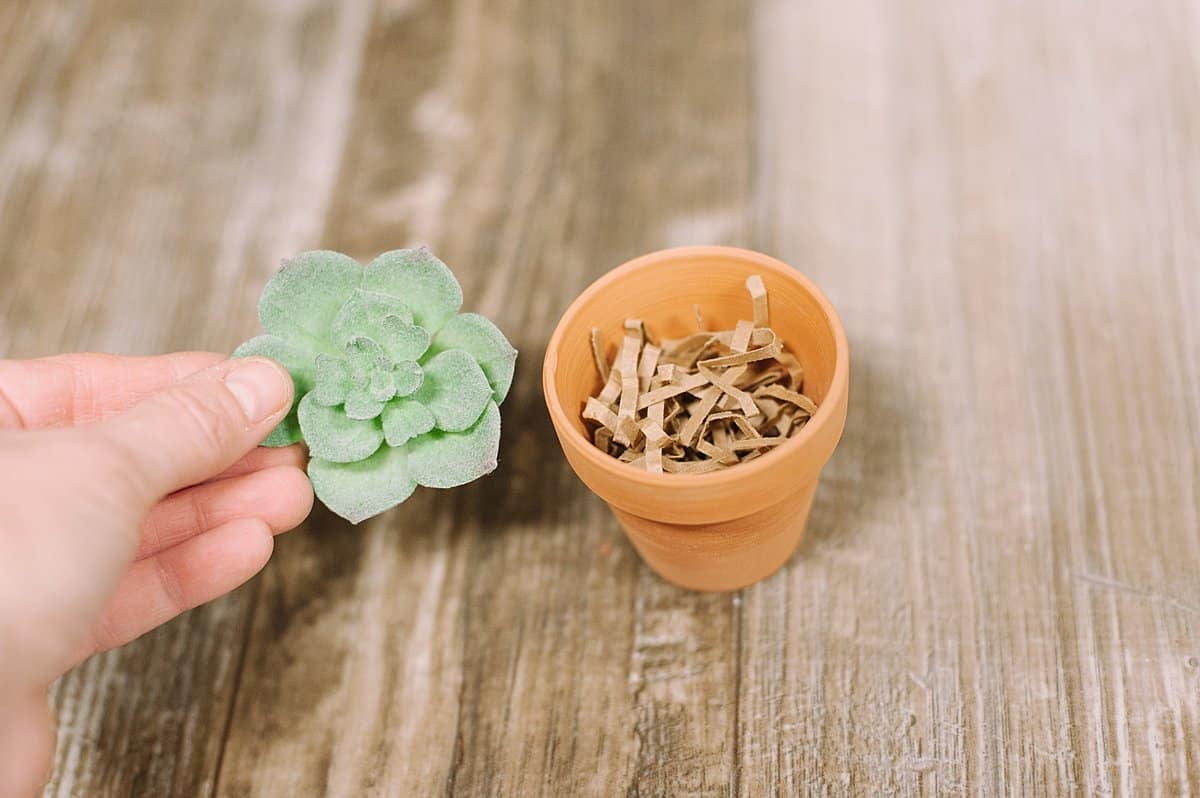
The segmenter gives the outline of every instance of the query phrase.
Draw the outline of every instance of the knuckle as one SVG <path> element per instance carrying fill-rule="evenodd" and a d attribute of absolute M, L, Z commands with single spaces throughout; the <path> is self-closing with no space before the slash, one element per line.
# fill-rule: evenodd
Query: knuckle
<path fill-rule="evenodd" d="M 191 526 L 203 532 L 208 531 L 214 527 L 206 502 L 199 491 L 186 492 L 187 511 Z"/>
<path fill-rule="evenodd" d="M 169 537 L 157 506 L 147 516 L 142 524 L 138 550 L 135 555 L 135 559 L 140 559 L 166 549 Z"/>

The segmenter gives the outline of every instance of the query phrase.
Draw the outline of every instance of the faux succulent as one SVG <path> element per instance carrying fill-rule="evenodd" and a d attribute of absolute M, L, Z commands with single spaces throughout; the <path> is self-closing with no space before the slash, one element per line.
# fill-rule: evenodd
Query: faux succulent
<path fill-rule="evenodd" d="M 329 251 L 306 252 L 289 261 L 266 286 L 259 303 L 259 315 L 266 333 L 240 345 L 233 356 L 263 356 L 279 362 L 290 372 L 296 387 L 293 409 L 263 443 L 270 447 L 306 441 L 311 455 L 308 471 L 315 493 L 332 511 L 355 523 L 402 503 L 419 486 L 454 488 L 489 473 L 496 467 L 500 436 L 500 405 L 511 385 L 517 353 L 497 327 L 482 315 L 458 312 L 463 301 L 462 289 L 449 268 L 424 248 L 384 252 L 364 268 L 347 255 Z"/>

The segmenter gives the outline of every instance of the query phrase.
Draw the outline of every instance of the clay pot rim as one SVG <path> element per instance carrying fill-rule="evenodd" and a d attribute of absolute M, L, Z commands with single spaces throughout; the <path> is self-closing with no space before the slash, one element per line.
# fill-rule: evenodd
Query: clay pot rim
<path fill-rule="evenodd" d="M 712 488 L 758 477 L 763 472 L 780 464 L 806 446 L 822 427 L 831 424 L 848 388 L 849 348 L 844 328 L 836 311 L 821 289 L 801 272 L 777 259 L 759 252 L 735 247 L 706 245 L 676 247 L 652 252 L 630 260 L 601 276 L 579 295 L 563 313 L 548 342 L 543 363 L 542 383 L 544 398 L 554 426 L 565 433 L 559 436 L 563 443 L 601 469 L 623 480 L 666 489 L 683 487 Z M 576 431 L 554 388 L 558 357 L 568 321 L 580 315 L 582 307 L 593 297 L 633 273 L 664 261 L 691 257 L 707 257 L 750 261 L 783 279 L 797 284 L 816 300 L 833 334 L 835 345 L 835 366 L 830 388 L 816 413 L 799 434 L 760 457 L 727 469 L 701 474 L 655 474 L 637 470 L 602 452 Z"/>

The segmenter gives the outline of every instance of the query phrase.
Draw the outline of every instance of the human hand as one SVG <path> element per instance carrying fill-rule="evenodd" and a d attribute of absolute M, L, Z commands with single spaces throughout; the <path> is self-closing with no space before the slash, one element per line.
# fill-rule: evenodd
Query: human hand
<path fill-rule="evenodd" d="M 126 643 L 186 610 L 229 592 L 259 571 L 273 552 L 273 535 L 298 525 L 312 508 L 312 491 L 303 469 L 303 450 L 254 448 L 290 408 L 293 382 L 278 365 L 260 358 L 228 361 L 210 353 L 180 353 L 147 359 L 88 354 L 23 361 L 0 361 L 0 796 L 29 795 L 46 775 L 55 739 L 45 693 L 52 680 L 89 655 Z"/>

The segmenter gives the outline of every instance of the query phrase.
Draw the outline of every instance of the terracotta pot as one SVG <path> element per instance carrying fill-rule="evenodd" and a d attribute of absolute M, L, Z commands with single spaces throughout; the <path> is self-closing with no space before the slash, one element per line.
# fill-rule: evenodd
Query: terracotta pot
<path fill-rule="evenodd" d="M 788 560 L 802 537 L 821 471 L 841 438 L 847 411 L 849 356 L 845 334 L 836 312 L 819 289 L 796 270 L 763 254 L 726 247 L 684 247 L 647 254 L 616 268 L 592 284 L 567 309 L 549 341 L 543 369 L 543 388 L 548 409 L 563 452 L 580 479 L 609 505 L 636 549 L 652 569 L 669 581 L 689 589 L 718 591 L 739 589 L 769 576 Z M 625 318 L 642 318 L 652 335 L 665 338 L 680 337 L 696 330 L 694 304 L 700 304 L 707 329 L 732 329 L 738 320 L 753 317 L 745 280 L 752 274 L 761 274 L 769 293 L 770 324 L 805 368 L 804 391 L 820 405 L 816 415 L 795 438 L 752 461 L 709 474 L 652 474 L 640 471 L 598 450 L 589 439 L 580 412 L 587 398 L 602 387 L 590 350 L 590 329 L 599 326 L 611 348 L 619 342 Z"/>

